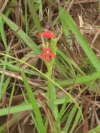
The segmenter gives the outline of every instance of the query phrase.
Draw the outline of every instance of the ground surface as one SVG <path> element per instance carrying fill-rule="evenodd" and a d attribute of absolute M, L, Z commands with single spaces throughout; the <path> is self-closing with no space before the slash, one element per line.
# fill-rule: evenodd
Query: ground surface
<path fill-rule="evenodd" d="M 97 2 L 93 2 L 87 3 L 88 2 L 80 3 L 76 2 L 76 4 L 74 3 L 71 7 L 69 12 L 72 17 L 74 20 L 76 24 L 76 25 L 79 29 L 82 34 L 86 40 L 92 48 L 95 53 L 98 57 L 99 59 L 100 57 L 100 42 L 99 44 L 100 40 L 100 36 L 98 31 L 100 30 L 100 23 L 99 12 L 98 8 L 99 10 L 99 5 L 98 0 Z M 34 132 L 32 130 L 32 126 L 28 124 L 31 122 L 29 122 L 30 118 L 25 125 L 24 124 L 22 124 L 21 127 L 23 127 L 23 125 L 25 126 L 24 127 L 23 132 L 22 129 L 23 128 L 20 128 L 20 123 L 18 126 L 17 123 L 14 129 L 12 126 L 10 133 L 30 133 Z M 81 58 L 87 57 L 85 53 L 82 49 L 81 47 L 76 46 L 76 49 L 75 54 L 81 53 L 80 54 Z M 74 133 L 83 133 L 83 128 L 80 128 L 79 130 Z M 3 122 L 1 118 L 0 120 L 0 125 L 2 125 L 2 121 L 4 124 L 4 121 Z M 65 1 L 63 1 L 62 0 L 61 5 L 63 5 Z M 4 119 L 4 117 L 2 118 Z"/>

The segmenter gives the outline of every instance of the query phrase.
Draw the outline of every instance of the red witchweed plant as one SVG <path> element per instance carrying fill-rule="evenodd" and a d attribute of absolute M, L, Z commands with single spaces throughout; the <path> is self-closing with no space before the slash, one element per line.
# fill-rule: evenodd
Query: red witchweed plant
<path fill-rule="evenodd" d="M 45 58 L 45 63 L 47 67 L 47 71 L 46 75 L 50 78 L 52 78 L 52 71 L 54 64 L 53 66 L 54 62 L 54 59 L 50 59 L 53 58 L 57 57 L 56 56 L 57 47 L 56 46 L 58 38 L 54 38 L 52 37 L 57 37 L 54 33 L 53 35 L 51 31 L 47 31 L 47 32 L 40 33 L 38 36 L 40 37 L 41 35 L 42 43 L 43 51 L 46 51 L 40 55 L 41 58 Z M 48 98 L 47 103 L 50 108 L 50 100 L 49 100 L 51 96 L 51 82 L 48 78 L 48 83 L 47 81 L 48 86 L 47 97 Z M 46 42 L 46 44 L 44 43 L 43 36 L 47 38 L 51 38 L 51 42 L 50 43 Z M 50 52 L 51 49 L 53 53 Z"/>
<path fill-rule="evenodd" d="M 48 47 L 48 48 L 43 48 L 43 51 L 46 51 L 40 55 L 41 58 L 45 58 L 45 59 L 47 62 L 50 61 L 50 55 L 52 58 L 55 58 L 55 54 L 54 53 L 49 52 L 51 50 L 51 47 Z M 46 58 L 45 57 L 46 57 Z"/>
<path fill-rule="evenodd" d="M 48 62 L 50 61 L 50 55 L 53 58 L 57 57 L 55 56 L 55 54 L 50 52 L 51 49 L 51 47 L 48 47 L 48 48 L 43 48 L 43 51 L 46 51 L 40 55 L 41 58 L 45 58 L 45 60 Z M 44 32 L 39 34 L 38 36 L 41 36 L 41 37 L 45 36 L 46 38 L 53 38 L 53 37 L 58 37 L 55 34 L 52 34 L 52 32 L 51 31 Z M 44 42 L 42 37 L 42 41 L 43 41 L 42 45 L 44 47 L 45 45 L 44 45 Z M 47 46 L 50 44 L 48 42 L 46 42 Z M 45 57 L 46 57 L 46 58 Z"/>

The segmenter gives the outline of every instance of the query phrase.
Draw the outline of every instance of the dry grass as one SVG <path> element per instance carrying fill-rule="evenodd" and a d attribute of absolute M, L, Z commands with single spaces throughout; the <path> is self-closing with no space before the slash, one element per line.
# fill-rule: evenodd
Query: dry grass
<path fill-rule="evenodd" d="M 33 106 L 32 99 L 31 91 L 34 95 L 39 107 L 42 106 L 39 110 L 41 114 L 42 121 L 45 126 L 44 127 L 46 133 L 52 132 L 65 133 L 63 132 L 72 133 L 91 133 L 97 130 L 96 128 L 98 125 L 98 132 L 100 132 L 100 127 L 99 129 L 100 121 L 100 117 L 99 113 L 100 109 L 100 93 L 99 88 L 100 84 L 99 77 L 99 64 L 100 52 L 99 37 L 100 33 L 99 8 L 99 0 L 90 0 L 88 4 L 86 0 L 80 0 L 82 1 L 73 0 L 63 1 L 59 0 L 59 4 L 56 0 L 45 1 L 47 0 L 28 2 L 27 0 L 11 1 L 7 0 L 5 1 L 1 0 L 0 3 L 1 12 L 0 19 L 0 33 L 1 31 L 0 40 L 0 75 L 1 79 L 0 84 L 0 97 L 1 101 L 0 106 L 1 113 L 0 117 L 8 114 L 7 119 L 4 117 L 5 124 L 1 119 L 0 122 L 0 131 L 3 132 L 4 131 L 8 133 L 19 133 L 34 132 L 34 133 L 43 131 L 39 126 L 37 114 L 36 114 Z M 51 66 L 52 68 L 51 73 L 48 66 L 48 64 L 39 57 L 42 51 L 42 40 L 38 38 L 38 33 L 50 31 L 60 37 L 56 46 L 59 49 L 56 52 L 56 57 L 54 61 Z M 60 15 L 61 11 L 62 13 L 60 6 L 64 8 L 72 17 L 74 21 L 75 25 L 71 27 L 70 23 L 66 22 L 64 16 L 63 17 L 64 12 Z M 79 29 L 79 31 L 88 43 L 88 47 L 87 44 L 82 45 L 81 40 L 85 42 L 81 36 L 76 30 L 74 31 L 74 26 L 75 26 Z M 48 41 L 52 43 L 54 40 L 44 38 L 44 42 Z M 84 118 L 84 123 L 81 116 L 80 109 Z M 29 93 L 27 87 L 32 88 Z M 51 89 L 50 92 L 48 92 L 49 88 Z M 24 109 L 23 103 L 26 107 Z M 93 57 L 91 56 L 94 51 Z M 85 48 L 89 50 L 87 52 Z M 80 40 L 78 38 L 80 35 Z M 23 71 L 25 75 L 22 73 Z M 32 108 L 34 111 L 33 113 Z"/>

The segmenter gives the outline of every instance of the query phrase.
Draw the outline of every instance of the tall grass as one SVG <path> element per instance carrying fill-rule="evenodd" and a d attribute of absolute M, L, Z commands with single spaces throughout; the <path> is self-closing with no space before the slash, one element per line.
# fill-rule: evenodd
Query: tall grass
<path fill-rule="evenodd" d="M 2 126 L 0 128 L 0 132 L 9 132 L 9 127 L 10 127 L 20 121 L 29 114 L 33 122 L 33 132 L 45 133 L 49 132 L 58 133 L 72 133 L 78 128 L 79 124 L 83 126 L 85 123 L 84 118 L 86 121 L 84 110 L 84 105 L 82 102 L 83 97 L 81 96 L 87 91 L 92 92 L 99 95 L 98 80 L 100 76 L 100 62 L 95 54 L 77 28 L 74 23 L 73 19 L 69 13 L 64 9 L 69 5 L 71 1 L 69 0 L 66 2 L 65 7 L 60 6 L 60 1 L 51 1 L 37 0 L 39 1 L 24 0 L 23 5 L 22 3 L 18 4 L 16 0 L 13 0 L 13 2 L 8 1 L 8 7 L 14 6 L 14 8 L 8 8 L 6 7 L 2 14 L 0 11 L 0 24 L 1 42 L 4 47 L 5 51 L 1 50 L 0 53 L 1 80 L 0 81 L 0 101 L 1 99 L 0 108 L 0 116 L 8 115 L 7 123 L 2 123 Z M 93 68 L 89 74 L 83 70 L 86 68 L 88 70 L 86 63 L 83 67 L 77 63 L 79 58 L 76 58 L 76 62 L 72 55 L 68 53 L 75 51 L 72 42 L 73 40 L 67 40 L 67 35 L 70 36 L 72 32 L 80 46 L 84 51 L 86 53 L 89 65 Z M 50 62 L 48 62 L 44 59 L 38 58 L 36 57 L 43 53 L 43 45 L 42 47 L 43 38 L 45 43 L 48 41 L 51 48 L 51 52 L 55 54 L 57 58 L 52 58 Z M 55 34 L 58 34 L 57 38 L 47 39 L 43 37 L 42 40 L 38 38 L 38 34 L 50 30 Z M 20 20 L 20 28 L 16 22 L 16 17 L 14 21 L 12 15 L 19 12 L 14 12 L 16 8 L 20 8 L 21 11 L 19 16 Z M 88 132 L 92 133 L 96 131 L 100 131 L 99 125 Z M 68 45 L 65 50 L 60 48 L 61 44 L 64 48 L 64 42 Z M 17 102 L 17 107 L 16 104 L 12 107 L 12 102 L 19 100 L 21 102 Z M 57 10 L 57 17 L 55 18 L 54 11 Z M 23 97 L 23 101 L 20 100 L 20 96 Z M 11 114 L 13 114 L 12 118 L 9 118 Z M 21 54 L 18 52 L 22 49 Z M 37 60 L 34 61 L 34 56 Z M 28 60 L 33 59 L 32 62 Z M 56 4 L 56 9 L 55 8 L 54 4 Z M 7 107 L 4 106 L 8 103 Z M 6 100 L 7 96 L 9 99 Z M 63 33 L 58 33 L 61 31 Z M 26 52 L 24 51 L 26 47 Z M 84 63 L 82 58 L 82 63 Z M 28 48 L 30 48 L 28 52 Z M 60 24 L 60 31 L 59 29 Z M 17 96 L 18 98 L 14 97 Z"/>

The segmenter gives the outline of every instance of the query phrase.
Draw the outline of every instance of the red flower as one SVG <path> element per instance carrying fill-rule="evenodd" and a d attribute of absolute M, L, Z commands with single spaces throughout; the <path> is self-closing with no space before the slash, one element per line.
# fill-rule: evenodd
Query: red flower
<path fill-rule="evenodd" d="M 37 36 L 45 36 L 47 38 L 57 37 L 54 33 L 53 35 L 51 31 L 48 31 L 46 32 L 41 33 Z"/>
<path fill-rule="evenodd" d="M 53 58 L 55 58 L 55 54 L 48 51 L 52 50 L 51 49 L 51 47 L 47 47 L 49 48 L 43 48 L 43 51 L 46 51 L 40 55 L 41 58 L 45 58 L 47 62 L 50 61 L 50 56 Z M 46 55 L 46 59 L 45 57 Z"/>

